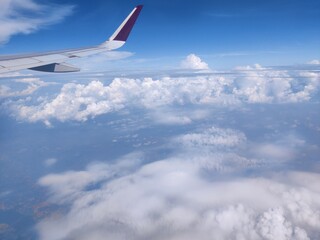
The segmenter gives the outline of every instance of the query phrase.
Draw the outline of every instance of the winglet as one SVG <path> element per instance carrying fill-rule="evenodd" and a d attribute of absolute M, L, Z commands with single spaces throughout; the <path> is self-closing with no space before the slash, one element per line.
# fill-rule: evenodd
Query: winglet
<path fill-rule="evenodd" d="M 119 27 L 113 34 L 109 39 L 109 41 L 121 41 L 125 42 L 127 39 L 138 17 L 143 7 L 143 5 L 138 5 L 138 6 L 133 9 L 133 10 L 123 22 Z"/>

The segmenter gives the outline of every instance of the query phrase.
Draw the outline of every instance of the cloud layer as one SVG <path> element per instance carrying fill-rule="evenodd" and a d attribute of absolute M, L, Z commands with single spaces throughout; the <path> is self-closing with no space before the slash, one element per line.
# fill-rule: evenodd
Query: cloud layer
<path fill-rule="evenodd" d="M 284 103 L 310 103 L 301 105 L 311 106 L 319 101 L 319 73 L 313 70 L 295 71 L 268 69 L 258 65 L 237 68 L 227 74 L 219 74 L 204 72 L 193 73 L 186 71 L 178 77 L 146 78 L 115 78 L 108 83 L 103 82 L 103 74 L 90 80 L 79 79 L 83 83 L 66 83 L 55 93 L 50 92 L 51 88 L 37 78 L 21 78 L 18 84 L 29 84 L 26 90 L 15 91 L 2 88 L 3 106 L 19 119 L 31 122 L 41 121 L 50 126 L 50 121 L 85 121 L 100 115 L 115 112 L 124 113 L 129 120 L 119 121 L 117 114 L 110 115 L 111 122 L 87 123 L 114 130 L 110 136 L 99 140 L 99 146 L 109 141 L 122 152 L 131 153 L 116 159 L 95 158 L 105 162 L 91 162 L 84 169 L 48 174 L 39 179 L 38 184 L 48 190 L 53 213 L 39 222 L 36 227 L 40 238 L 45 240 L 80 239 L 200 239 L 318 239 L 320 235 L 320 205 L 319 174 L 300 170 L 296 165 L 310 162 L 318 150 L 317 146 L 311 146 L 316 140 L 291 125 L 315 115 L 303 117 L 294 114 L 289 121 L 286 116 L 296 112 L 288 108 L 279 119 L 273 110 L 282 111 Z M 44 166 L 47 172 L 67 163 L 67 155 L 58 160 L 51 156 L 61 156 L 54 152 L 45 158 Z M 317 123 L 306 121 L 299 129 L 318 129 Z M 270 109 L 270 119 L 266 120 L 257 114 Z M 131 125 L 134 111 L 138 113 L 139 123 Z M 33 93 L 41 87 L 46 87 L 40 91 L 47 91 L 46 97 Z M 93 138 L 87 138 L 88 145 L 96 145 Z M 267 104 L 273 104 L 275 108 L 268 109 Z M 244 115 L 237 115 L 235 108 Z M 129 143 L 128 138 L 136 139 Z M 170 124 L 175 127 L 159 125 Z M 136 153 L 131 149 L 140 149 Z"/>
<path fill-rule="evenodd" d="M 109 85 L 105 85 L 100 81 L 94 80 L 86 84 L 66 83 L 55 97 L 38 101 L 38 105 L 30 105 L 30 103 L 21 101 L 17 102 L 12 102 L 8 105 L 15 116 L 20 119 L 32 122 L 40 121 L 47 122 L 53 119 L 61 121 L 73 120 L 80 121 L 85 121 L 90 118 L 103 114 L 116 111 L 128 107 L 135 107 L 156 110 L 162 107 L 177 105 L 198 105 L 233 106 L 246 103 L 252 104 L 261 103 L 293 103 L 311 101 L 319 91 L 319 73 L 310 71 L 296 72 L 292 75 L 289 71 L 266 69 L 257 65 L 253 67 L 246 67 L 238 68 L 232 75 L 207 74 L 203 75 L 194 75 L 182 77 L 165 77 L 160 79 L 144 78 L 133 79 L 131 78 L 115 78 Z M 193 120 L 185 119 L 186 123 Z M 170 119 L 174 122 L 180 119 Z"/>
<path fill-rule="evenodd" d="M 48 175 L 40 179 L 39 184 L 49 189 L 51 193 L 50 200 L 56 203 L 70 205 L 70 211 L 58 217 L 44 219 L 37 227 L 41 239 L 51 240 L 66 239 L 124 239 L 130 237 L 130 239 L 284 239 L 315 239 L 320 237 L 320 191 L 316 184 L 320 179 L 320 174 L 292 171 L 270 173 L 265 169 L 259 177 L 242 175 L 249 168 L 258 166 L 257 162 L 264 160 L 257 157 L 255 161 L 242 155 L 242 147 L 251 143 L 244 134 L 236 130 L 213 127 L 202 131 L 187 133 L 173 139 L 170 145 L 174 145 L 176 150 L 172 156 L 155 162 L 145 163 L 142 153 L 134 153 L 118 160 L 112 164 L 98 163 L 88 166 L 84 171 L 75 171 Z M 225 173 L 234 172 L 226 179 Z"/>
<path fill-rule="evenodd" d="M 59 22 L 72 13 L 73 6 L 67 5 L 57 5 L 51 4 L 47 5 L 39 3 L 34 0 L 1 0 L 0 19 L 0 44 L 6 43 L 13 35 L 20 34 L 28 34 L 33 32 L 44 26 L 45 26 Z"/>

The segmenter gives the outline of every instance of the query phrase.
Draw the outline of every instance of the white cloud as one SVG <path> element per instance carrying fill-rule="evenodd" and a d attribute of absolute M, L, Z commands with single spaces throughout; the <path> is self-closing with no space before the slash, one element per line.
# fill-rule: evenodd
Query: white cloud
<path fill-rule="evenodd" d="M 6 73 L 1 73 L 0 75 L 0 79 L 6 78 L 21 77 L 31 77 L 34 75 L 30 73 L 12 72 L 8 72 Z"/>
<path fill-rule="evenodd" d="M 229 83 L 223 79 L 219 79 L 214 82 L 215 77 L 202 77 L 193 79 L 179 78 L 175 79 L 167 78 L 156 80 L 150 78 L 138 79 L 134 79 L 118 78 L 114 79 L 110 85 L 106 86 L 100 81 L 93 81 L 86 85 L 70 83 L 66 84 L 62 87 L 61 91 L 53 100 L 45 100 L 37 106 L 16 104 L 11 105 L 13 111 L 18 114 L 19 119 L 25 119 L 32 122 L 49 120 L 55 118 L 61 121 L 72 120 L 84 121 L 91 117 L 122 109 L 129 106 L 141 107 L 149 109 L 155 109 L 159 107 L 174 104 L 180 104 L 191 103 L 195 104 L 217 102 L 224 104 L 234 101 L 232 96 L 226 96 L 221 92 L 223 87 Z"/>
<path fill-rule="evenodd" d="M 197 109 L 196 110 L 188 109 L 187 111 L 183 110 L 164 108 L 159 107 L 150 112 L 152 113 L 151 114 L 152 120 L 156 123 L 167 125 L 184 125 L 189 124 L 195 121 L 204 119 L 204 118 L 208 117 L 209 113 L 207 110 L 203 110 Z"/>
<path fill-rule="evenodd" d="M 46 159 L 44 162 L 44 164 L 46 167 L 50 167 L 56 164 L 57 160 L 56 158 L 48 158 L 50 159 Z"/>
<path fill-rule="evenodd" d="M 13 90 L 9 87 L 5 85 L 0 85 L 0 98 L 17 97 L 30 95 L 42 87 L 43 87 L 54 84 L 54 83 L 45 82 L 38 78 L 34 78 L 30 77 L 28 78 L 24 78 L 13 81 L 17 83 L 27 84 L 27 88 L 24 89 L 19 91 L 15 91 Z"/>
<path fill-rule="evenodd" d="M 8 41 L 13 35 L 22 33 L 24 34 L 28 34 L 38 30 L 40 28 L 52 24 L 59 22 L 72 13 L 73 6 L 67 5 L 41 4 L 34 0 L 1 0 L 0 19 L 0 44 Z"/>
<path fill-rule="evenodd" d="M 262 65 L 255 63 L 257 64 L 255 64 L 252 66 L 248 65 L 244 66 L 239 66 L 235 67 L 235 70 L 242 71 L 247 71 L 262 70 L 266 70 L 268 69 L 261 66 Z"/>
<path fill-rule="evenodd" d="M 176 136 L 171 144 L 177 149 L 180 149 L 179 157 L 189 159 L 200 165 L 202 169 L 217 173 L 233 173 L 245 169 L 256 169 L 271 165 L 276 166 L 297 160 L 299 150 L 305 146 L 305 142 L 301 139 L 295 136 L 283 137 L 277 137 L 277 139 L 271 142 L 254 142 L 248 141 L 244 133 L 233 129 L 224 129 L 214 126 L 197 131 Z"/>
<path fill-rule="evenodd" d="M 315 65 L 320 65 L 320 60 L 315 59 L 310 61 L 309 60 L 308 64 Z"/>
<path fill-rule="evenodd" d="M 153 115 L 155 122 L 163 124 L 174 125 L 183 125 L 192 123 L 193 120 L 188 116 L 180 115 L 175 114 L 166 112 L 166 114 L 163 114 L 163 112 L 157 112 L 153 114 Z"/>
<path fill-rule="evenodd" d="M 277 139 L 272 142 L 257 142 L 251 143 L 251 149 L 248 149 L 248 152 L 254 156 L 255 158 L 264 159 L 269 162 L 273 161 L 278 163 L 282 163 L 297 159 L 299 151 L 306 146 L 306 141 L 294 135 L 288 135 L 284 137 L 277 137 Z"/>
<path fill-rule="evenodd" d="M 319 90 L 319 73 L 304 71 L 293 77 L 288 71 L 267 69 L 257 65 L 253 67 L 245 67 L 248 71 L 241 71 L 230 76 L 211 74 L 180 77 L 166 77 L 158 79 L 146 78 L 135 79 L 129 78 L 115 78 L 108 86 L 95 79 L 87 84 L 68 83 L 63 86 L 60 92 L 53 98 L 44 99 L 36 105 L 24 104 L 22 100 L 16 102 L 12 101 L 8 105 L 13 113 L 20 119 L 32 122 L 41 121 L 49 124 L 51 119 L 57 119 L 61 121 L 73 120 L 80 121 L 85 121 L 89 118 L 130 107 L 150 109 L 155 117 L 163 109 L 178 105 L 229 106 L 235 106 L 245 103 L 293 103 L 310 101 Z M 187 124 L 198 118 L 191 114 L 174 114 L 167 110 L 167 115 L 158 117 L 158 122 Z M 8 95 L 9 89 L 2 88 L 3 95 Z"/>
<path fill-rule="evenodd" d="M 80 172 L 57 174 L 54 181 L 49 177 L 43 178 L 39 183 L 54 190 L 52 199 L 62 204 L 70 203 L 71 207 L 68 213 L 59 217 L 46 219 L 38 224 L 40 239 L 54 240 L 63 239 L 122 239 L 129 235 L 131 239 L 209 239 L 215 238 L 224 239 L 274 239 L 275 235 L 279 239 L 306 239 L 319 237 L 320 216 L 319 191 L 311 191 L 307 184 L 296 185 L 292 182 L 278 180 L 279 175 L 271 179 L 262 177 L 256 178 L 236 178 L 225 181 L 212 181 L 202 177 L 200 168 L 186 159 L 168 159 L 147 164 L 137 170 L 129 172 L 125 175 L 109 181 L 104 180 L 100 188 L 86 191 L 85 186 L 98 182 L 97 171 L 101 172 L 98 176 L 110 174 L 110 166 L 102 165 L 95 170 L 90 169 Z M 320 175 L 303 173 L 309 180 L 320 181 Z M 64 189 L 74 188 L 76 182 L 77 194 L 66 193 Z M 301 173 L 289 172 L 290 178 L 295 178 Z M 287 197 L 293 190 L 299 199 Z M 77 175 L 77 180 L 70 182 L 69 177 Z M 307 217 L 312 213 L 312 223 Z M 297 207 L 291 210 L 291 204 Z M 81 184 L 85 179 L 86 185 Z M 300 214 L 306 217 L 300 218 Z"/>
<path fill-rule="evenodd" d="M 232 147 L 237 146 L 246 140 L 246 138 L 244 134 L 231 129 L 221 129 L 216 127 L 212 127 L 210 128 L 205 130 L 205 132 L 185 134 L 176 138 L 176 140 L 186 146 L 191 147 L 215 146 L 220 147 L 218 146 L 227 147 Z"/>
<path fill-rule="evenodd" d="M 320 190 L 318 186 L 320 174 L 287 170 L 280 172 L 268 173 L 268 166 L 262 168 L 258 175 L 250 176 L 244 174 L 250 166 L 251 159 L 241 156 L 241 152 L 247 152 L 246 145 L 253 145 L 243 133 L 235 130 L 213 127 L 190 133 L 173 138 L 168 144 L 174 146 L 175 151 L 170 157 L 154 162 L 146 159 L 139 153 L 133 153 L 115 161 L 111 164 L 101 163 L 90 164 L 85 170 L 51 174 L 40 179 L 39 184 L 49 189 L 51 196 L 49 200 L 59 204 L 70 205 L 69 211 L 53 218 L 49 217 L 41 221 L 37 226 L 40 239 L 52 240 L 71 239 L 173 239 L 261 239 L 316 239 L 320 237 Z M 217 173 L 228 168 L 234 172 L 229 175 Z M 219 169 L 211 169 L 210 164 L 217 165 Z M 289 145 L 299 142 L 292 140 Z"/>
<path fill-rule="evenodd" d="M 300 75 L 306 78 L 302 84 L 299 78 L 300 77 L 292 76 L 289 71 L 284 71 L 268 69 L 264 68 L 257 64 L 252 67 L 249 66 L 236 68 L 236 70 L 240 70 L 239 74 L 244 76 L 235 78 L 236 89 L 234 87 L 233 93 L 251 103 L 272 103 L 276 102 L 285 103 L 292 102 L 290 103 L 307 101 L 312 98 L 312 94 L 318 91 L 318 84 L 315 78 L 319 79 L 319 73 L 311 72 L 301 72 Z M 301 90 L 295 89 L 298 85 Z"/>
<path fill-rule="evenodd" d="M 209 68 L 208 64 L 202 61 L 200 57 L 199 57 L 194 54 L 191 54 L 187 56 L 186 59 L 181 62 L 181 67 L 185 69 L 198 70 L 208 70 Z"/>
<path fill-rule="evenodd" d="M 291 238 L 293 234 L 292 226 L 290 222 L 286 220 L 286 217 L 284 216 L 284 212 L 282 208 L 277 208 L 275 209 L 271 209 L 263 213 L 263 214 L 260 218 L 258 223 L 257 226 L 263 238 L 268 239 L 278 239 L 280 240 L 291 239 Z"/>
<path fill-rule="evenodd" d="M 267 159 L 282 160 L 292 159 L 294 157 L 294 153 L 295 153 L 294 149 L 287 148 L 283 146 L 278 145 L 276 144 L 269 143 L 265 144 L 260 144 L 255 146 L 253 150 L 253 152 L 257 155 L 258 155 Z"/>
<path fill-rule="evenodd" d="M 108 165 L 108 164 L 95 163 L 88 166 L 86 170 L 82 171 L 71 171 L 61 174 L 50 174 L 40 179 L 39 183 L 44 186 L 49 186 L 51 191 L 54 195 L 53 194 L 53 199 L 57 201 L 70 201 L 77 197 L 81 192 L 82 190 L 91 184 L 97 183 L 97 182 L 114 178 L 118 174 L 126 174 L 130 170 L 134 170 L 138 166 L 141 161 L 142 156 L 141 153 L 135 152 L 123 157 L 119 159 L 117 163 Z"/>
<path fill-rule="evenodd" d="M 131 52 L 121 51 L 109 51 L 107 52 L 90 56 L 83 58 L 76 59 L 72 61 L 72 64 L 78 66 L 81 70 L 82 71 L 105 71 L 108 67 L 110 65 L 110 61 L 125 59 L 134 55 L 135 54 Z"/>
<path fill-rule="evenodd" d="M 110 61 L 123 59 L 126 58 L 130 57 L 134 55 L 135 54 L 131 52 L 121 51 L 108 51 L 110 52 L 106 52 L 102 53 L 102 55 L 104 58 L 105 61 L 106 59 Z"/>

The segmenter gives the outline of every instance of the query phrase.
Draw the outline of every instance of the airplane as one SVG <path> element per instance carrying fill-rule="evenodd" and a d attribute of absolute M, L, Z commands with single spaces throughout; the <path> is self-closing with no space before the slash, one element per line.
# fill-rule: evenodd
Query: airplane
<path fill-rule="evenodd" d="M 64 62 L 69 59 L 79 58 L 91 55 L 113 50 L 122 47 L 125 43 L 143 7 L 142 5 L 137 5 L 108 40 L 97 46 L 88 47 L 73 49 L 47 52 L 30 54 L 19 55 L 1 56 L 0 59 L 0 74 L 8 72 L 26 69 L 45 72 L 59 73 L 76 72 L 80 71 L 80 69 Z"/>

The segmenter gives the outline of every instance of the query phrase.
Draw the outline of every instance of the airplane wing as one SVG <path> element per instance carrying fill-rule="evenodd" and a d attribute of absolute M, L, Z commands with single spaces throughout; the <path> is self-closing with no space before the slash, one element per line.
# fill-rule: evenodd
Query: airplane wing
<path fill-rule="evenodd" d="M 0 74 L 7 72 L 20 70 L 25 69 L 29 69 L 38 71 L 59 73 L 80 71 L 80 69 L 65 63 L 68 59 L 79 58 L 103 52 L 113 50 L 119 48 L 124 45 L 138 17 L 143 6 L 139 5 L 133 9 L 133 10 L 113 34 L 108 40 L 99 45 L 95 46 L 82 48 L 48 52 L 32 54 L 17 55 L 5 56 L 0 57 Z"/>

